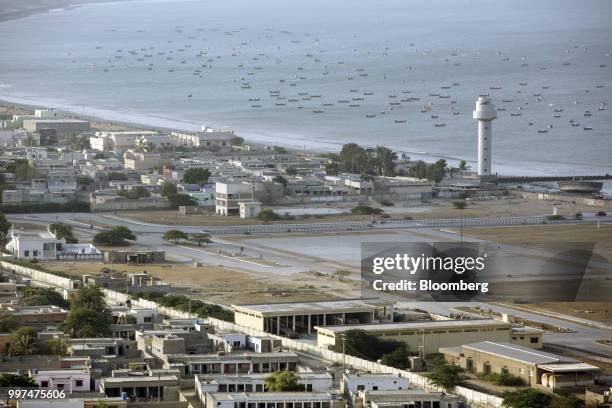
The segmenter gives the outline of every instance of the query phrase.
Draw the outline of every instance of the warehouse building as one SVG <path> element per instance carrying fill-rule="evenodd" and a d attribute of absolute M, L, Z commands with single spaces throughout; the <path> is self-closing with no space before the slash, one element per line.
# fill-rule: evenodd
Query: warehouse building
<path fill-rule="evenodd" d="M 380 324 L 316 327 L 317 335 L 317 345 L 325 347 L 337 345 L 345 332 L 352 330 L 361 330 L 369 334 L 388 340 L 401 341 L 407 344 L 409 350 L 426 354 L 435 353 L 442 347 L 458 346 L 469 343 L 486 340 L 504 342 L 510 342 L 511 336 L 511 324 L 491 319 L 484 319 L 480 320 L 450 320 Z"/>
<path fill-rule="evenodd" d="M 251 305 L 232 305 L 236 324 L 278 335 L 285 335 L 293 333 L 313 333 L 315 326 L 374 323 L 375 319 L 390 315 L 385 305 L 381 314 L 378 306 L 368 304 L 361 300 L 345 300 L 314 302 L 280 303 Z"/>
<path fill-rule="evenodd" d="M 565 388 L 585 387 L 593 384 L 599 373 L 599 368 L 570 358 L 503 342 L 482 341 L 457 347 L 442 348 L 440 352 L 444 354 L 446 361 L 460 366 L 468 371 L 478 374 L 507 373 L 521 378 L 525 384 L 533 387 L 542 386 L 554 390 Z"/>

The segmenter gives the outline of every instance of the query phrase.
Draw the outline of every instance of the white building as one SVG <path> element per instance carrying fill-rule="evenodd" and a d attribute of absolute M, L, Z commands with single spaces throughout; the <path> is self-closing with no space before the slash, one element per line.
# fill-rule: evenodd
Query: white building
<path fill-rule="evenodd" d="M 215 210 L 216 214 L 225 216 L 232 215 L 238 215 L 240 212 L 240 202 L 246 202 L 253 201 L 253 189 L 251 183 L 233 182 L 217 182 L 215 188 L 216 206 Z"/>
<path fill-rule="evenodd" d="M 35 109 L 35 117 L 43 119 L 56 118 L 56 119 L 63 118 L 63 114 L 60 112 L 54 109 Z"/>
<path fill-rule="evenodd" d="M 65 239 L 58 239 L 55 235 L 48 231 L 22 231 L 13 229 L 10 234 L 10 241 L 5 247 L 15 258 L 28 260 L 35 259 L 41 260 L 48 259 L 58 259 L 58 257 L 69 257 L 96 256 L 102 254 L 97 248 L 90 244 L 67 244 Z"/>
<path fill-rule="evenodd" d="M 122 131 L 118 132 L 96 132 L 95 135 L 90 138 L 90 144 L 92 149 L 103 152 L 114 152 L 118 155 L 122 154 L 125 150 L 133 148 L 137 146 L 137 140 L 141 139 L 154 141 L 152 140 L 159 136 L 158 132 L 152 131 Z"/>
<path fill-rule="evenodd" d="M 172 132 L 172 136 L 178 145 L 192 146 L 197 147 L 206 147 L 212 150 L 231 150 L 231 146 L 232 140 L 235 136 L 234 131 L 229 129 L 215 129 L 203 126 L 201 132 L 191 133 Z"/>
<path fill-rule="evenodd" d="M 240 209 L 239 211 L 241 219 L 254 218 L 261 212 L 262 203 L 257 201 L 250 201 L 246 202 L 239 202 Z"/>
<path fill-rule="evenodd" d="M 75 392 L 88 392 L 92 391 L 91 386 L 91 378 L 89 370 L 86 368 L 81 369 L 67 369 L 45 370 L 40 370 L 35 369 L 29 370 L 29 376 L 42 388 L 48 388 L 54 390 L 63 390 L 68 394 Z"/>
<path fill-rule="evenodd" d="M 410 382 L 408 378 L 402 377 L 396 374 L 376 373 L 367 373 L 345 372 L 341 381 L 340 390 L 347 395 L 355 396 L 360 391 L 375 391 L 379 390 L 384 391 L 388 391 L 405 390 L 409 388 Z"/>

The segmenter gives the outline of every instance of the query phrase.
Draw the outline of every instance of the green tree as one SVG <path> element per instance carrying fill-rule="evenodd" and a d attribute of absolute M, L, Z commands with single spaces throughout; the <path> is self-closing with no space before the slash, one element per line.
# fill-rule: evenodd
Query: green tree
<path fill-rule="evenodd" d="M 462 372 L 463 370 L 462 368 L 453 364 L 443 363 L 436 366 L 433 373 L 428 375 L 429 380 L 435 385 L 442 387 L 449 390 L 461 384 L 463 380 Z"/>
<path fill-rule="evenodd" d="M 278 175 L 273 178 L 273 181 L 278 183 L 282 184 L 284 188 L 286 188 L 288 183 L 288 180 L 284 177 L 282 175 Z"/>
<path fill-rule="evenodd" d="M 234 145 L 239 146 L 244 144 L 244 138 L 239 136 L 234 136 L 231 140 L 231 144 Z"/>
<path fill-rule="evenodd" d="M 410 355 L 406 347 L 399 347 L 390 353 L 384 354 L 381 358 L 381 363 L 385 365 L 400 369 L 406 369 L 410 368 L 410 364 L 409 359 Z"/>
<path fill-rule="evenodd" d="M 177 188 L 175 184 L 167 181 L 164 181 L 160 188 L 160 192 L 162 196 L 167 197 L 177 194 Z"/>
<path fill-rule="evenodd" d="M 74 235 L 72 226 L 60 222 L 57 222 L 49 224 L 49 231 L 55 235 L 59 239 L 65 239 L 67 243 L 77 243 L 78 241 Z"/>
<path fill-rule="evenodd" d="M 5 243 L 7 242 L 9 233 L 12 225 L 7 219 L 5 215 L 0 213 L 0 242 L 4 244 Z"/>
<path fill-rule="evenodd" d="M 388 148 L 383 146 L 377 146 L 372 153 L 372 162 L 376 174 L 384 176 L 391 176 L 395 174 L 395 169 L 396 165 L 395 161 L 397 160 L 397 154 Z"/>
<path fill-rule="evenodd" d="M 178 244 L 180 240 L 187 240 L 188 238 L 188 234 L 180 230 L 174 229 L 172 229 L 165 232 L 162 237 L 165 241 L 169 242 L 171 241 L 175 243 L 176 244 Z"/>
<path fill-rule="evenodd" d="M 550 403 L 552 400 L 552 396 L 541 391 L 529 388 L 515 391 L 507 392 L 503 394 L 503 407 L 510 408 L 548 408 Z"/>
<path fill-rule="evenodd" d="M 208 243 L 212 242 L 210 238 L 210 235 L 206 233 L 193 233 L 195 234 L 190 234 L 190 240 L 197 242 L 198 246 L 202 246 L 203 243 Z"/>
<path fill-rule="evenodd" d="M 358 205 L 351 209 L 351 213 L 355 215 L 380 215 L 384 213 L 384 210 L 383 210 L 379 208 L 374 208 L 369 206 L 363 205 Z"/>
<path fill-rule="evenodd" d="M 136 236 L 126 227 L 122 226 L 117 226 L 108 230 L 102 231 L 93 236 L 93 243 L 114 246 L 124 246 L 129 245 L 129 241 L 128 243 L 127 240 L 136 240 Z"/>
<path fill-rule="evenodd" d="M 64 308 L 68 308 L 68 302 L 64 299 L 60 293 L 51 288 L 32 287 L 26 287 L 20 290 L 20 304 L 26 306 L 33 306 L 52 305 Z"/>
<path fill-rule="evenodd" d="M 464 171 L 469 169 L 469 166 L 468 166 L 466 161 L 461 159 L 458 166 L 459 170 Z"/>
<path fill-rule="evenodd" d="M 337 342 L 331 349 L 337 352 L 341 352 L 344 350 L 347 354 L 373 361 L 376 361 L 386 354 L 392 353 L 399 348 L 405 347 L 403 343 L 395 341 L 378 339 L 380 338 L 368 334 L 362 330 L 348 330 L 343 334 L 343 339 Z"/>
<path fill-rule="evenodd" d="M 327 175 L 338 175 L 340 172 L 340 164 L 337 162 L 332 162 L 325 164 L 325 171 Z"/>
<path fill-rule="evenodd" d="M 62 339 L 58 338 L 54 338 L 46 341 L 42 343 L 41 349 L 41 353 L 47 355 L 51 355 L 64 356 L 68 355 L 68 344 Z"/>
<path fill-rule="evenodd" d="M 288 152 L 286 148 L 279 146 L 273 146 L 273 152 L 279 154 L 287 154 Z"/>
<path fill-rule="evenodd" d="M 285 173 L 288 175 L 297 175 L 298 173 L 298 171 L 296 167 L 290 166 L 285 169 Z"/>
<path fill-rule="evenodd" d="M 73 337 L 79 338 L 98 337 L 109 337 L 112 333 L 110 326 L 111 322 L 110 314 L 107 309 L 99 310 L 95 310 L 83 308 L 71 309 L 61 326 L 62 330 L 68 333 Z"/>
<path fill-rule="evenodd" d="M 93 310 L 102 310 L 106 308 L 106 296 L 99 286 L 90 285 L 84 286 L 75 291 L 70 297 L 70 309 L 77 309 L 81 308 Z"/>
<path fill-rule="evenodd" d="M 110 181 L 125 181 L 128 179 L 126 174 L 119 172 L 111 172 L 107 173 L 107 180 Z"/>
<path fill-rule="evenodd" d="M 170 202 L 171 208 L 176 209 L 182 206 L 197 206 L 198 204 L 196 200 L 192 197 L 186 194 L 174 194 L 167 197 L 168 201 Z"/>
<path fill-rule="evenodd" d="M 9 351 L 11 355 L 20 355 L 22 356 L 35 354 L 36 350 L 36 341 L 38 336 L 38 332 L 32 327 L 22 327 L 12 332 L 11 337 L 11 343 Z"/>
<path fill-rule="evenodd" d="M 11 332 L 17 328 L 18 326 L 18 322 L 16 318 L 12 315 L 7 313 L 0 313 L 0 332 L 5 333 Z"/>
<path fill-rule="evenodd" d="M 210 172 L 207 168 L 195 167 L 191 167 L 193 168 L 188 168 L 185 172 L 183 176 L 183 182 L 190 184 L 196 184 L 201 186 L 207 184 L 210 176 Z"/>
<path fill-rule="evenodd" d="M 280 220 L 282 217 L 271 209 L 263 209 L 265 210 L 261 210 L 257 216 L 257 219 L 268 222 L 269 221 L 273 221 Z"/>
<path fill-rule="evenodd" d="M 368 173 L 368 155 L 362 147 L 355 143 L 349 143 L 344 145 L 343 146 L 339 155 L 341 171 L 352 173 Z"/>
<path fill-rule="evenodd" d="M 0 376 L 0 387 L 10 388 L 31 387 L 38 387 L 38 386 L 34 379 L 25 375 L 19 375 L 7 373 L 2 373 Z"/>
<path fill-rule="evenodd" d="M 143 198 L 150 197 L 151 193 L 143 186 L 136 186 L 128 190 L 117 190 L 117 195 L 131 199 L 138 199 Z"/>
<path fill-rule="evenodd" d="M 305 388 L 303 386 L 299 381 L 299 376 L 294 372 L 285 370 L 283 371 L 276 371 L 269 376 L 265 380 L 265 386 L 268 392 L 278 392 L 301 391 Z"/>

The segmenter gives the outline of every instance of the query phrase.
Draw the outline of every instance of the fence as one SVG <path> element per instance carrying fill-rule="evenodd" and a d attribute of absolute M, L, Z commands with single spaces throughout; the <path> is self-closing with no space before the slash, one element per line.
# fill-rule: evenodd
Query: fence
<path fill-rule="evenodd" d="M 325 348 L 260 331 L 233 323 L 213 318 L 207 318 L 209 322 L 219 329 L 230 331 L 238 331 L 253 336 L 273 337 L 280 340 L 283 346 L 290 350 L 316 356 L 326 360 L 373 373 L 389 373 L 398 374 L 409 379 L 413 386 L 430 391 L 445 391 L 431 384 L 427 378 L 416 373 L 398 369 L 356 357 L 335 352 Z M 40 281 L 69 289 L 71 283 L 70 279 L 56 276 L 48 273 L 1 261 L 0 266 L 13 272 L 25 275 Z M 463 387 L 457 387 L 452 391 L 476 407 L 491 408 L 499 408 L 503 404 L 501 398 Z M 189 319 L 189 318 L 198 319 L 197 315 L 161 306 L 154 302 L 141 299 L 132 300 L 132 304 L 140 307 L 153 309 L 161 313 L 174 317 Z M 106 296 L 108 301 L 120 303 L 124 303 L 130 298 L 126 294 L 107 289 L 102 289 Z"/>
<path fill-rule="evenodd" d="M 72 280 L 68 278 L 59 276 L 20 265 L 15 264 L 5 261 L 0 261 L 0 265 L 3 269 L 11 271 L 17 274 L 24 275 L 34 280 L 67 289 L 72 289 L 77 286 L 79 281 Z"/>

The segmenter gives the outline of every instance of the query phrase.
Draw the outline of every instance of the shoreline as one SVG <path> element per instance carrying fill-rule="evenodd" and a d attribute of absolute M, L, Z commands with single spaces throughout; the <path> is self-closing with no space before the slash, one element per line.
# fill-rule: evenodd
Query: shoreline
<path fill-rule="evenodd" d="M 181 131 L 193 132 L 200 129 L 201 123 L 176 119 L 159 115 L 114 111 L 74 105 L 54 103 L 50 101 L 37 102 L 24 98 L 0 95 L 0 106 L 5 108 L 16 107 L 23 110 L 46 109 L 52 108 L 65 113 L 71 117 L 90 121 L 94 129 L 105 131 L 136 130 L 150 130 L 162 132 Z M 300 152 L 314 155 L 325 153 L 339 153 L 344 142 L 323 142 L 304 138 L 296 139 L 286 138 L 287 134 L 275 136 L 271 134 L 254 133 L 235 130 L 237 135 L 245 138 L 245 143 L 259 148 L 267 146 L 279 146 L 295 152 Z M 413 160 L 422 160 L 428 163 L 441 159 L 446 160 L 450 165 L 461 159 L 447 154 L 432 154 L 427 152 L 409 151 L 405 149 L 399 149 L 395 146 L 389 145 L 387 147 L 399 153 L 405 153 Z M 496 166 L 500 175 L 513 176 L 536 175 L 572 175 L 565 172 L 554 173 L 541 171 L 525 170 L 528 166 L 517 167 L 513 166 L 505 166 L 501 163 Z M 576 170 L 573 174 L 578 176 L 593 175 L 603 175 L 608 172 L 580 171 Z M 604 189 L 605 193 L 612 193 L 612 182 L 604 182 Z M 474 170 L 477 166 L 477 162 L 473 160 L 465 160 Z M 362 145 L 362 147 L 371 148 L 376 146 Z"/>
<path fill-rule="evenodd" d="M 11 0 L 2 0 L 8 3 L 3 6 L 15 8 L 6 12 L 0 13 L 0 23 L 28 17 L 33 15 L 45 13 L 56 10 L 63 11 L 70 10 L 86 4 L 99 3 L 110 3 L 128 1 L 135 1 L 133 0 L 47 0 L 38 5 L 34 5 L 30 7 L 25 6 L 21 8 L 18 6 L 24 6 L 20 0 L 9 1 Z"/>

